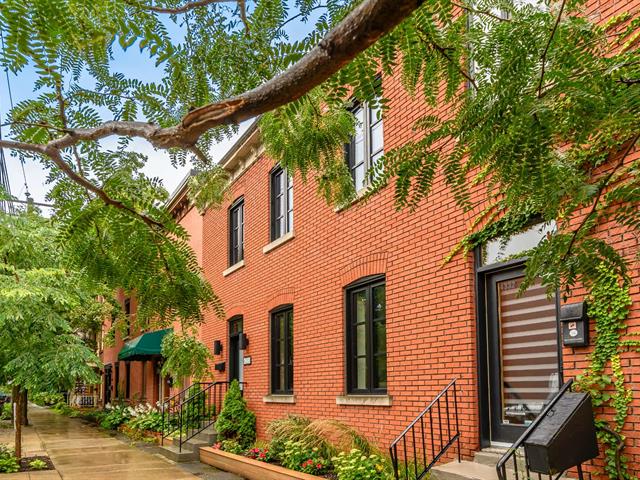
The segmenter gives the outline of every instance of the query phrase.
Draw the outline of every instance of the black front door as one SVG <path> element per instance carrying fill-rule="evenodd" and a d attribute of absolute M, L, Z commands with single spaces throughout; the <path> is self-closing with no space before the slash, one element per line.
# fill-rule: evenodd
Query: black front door
<path fill-rule="evenodd" d="M 237 380 L 241 383 L 243 380 L 243 356 L 240 347 L 240 339 L 243 329 L 243 320 L 241 316 L 233 317 L 229 322 L 229 381 Z"/>
<path fill-rule="evenodd" d="M 505 270 L 495 270 L 485 274 L 489 390 L 490 438 L 492 442 L 512 443 L 518 438 L 558 390 L 560 385 L 558 320 L 557 315 L 558 307 L 555 295 L 551 298 L 546 295 L 546 287 L 536 282 L 520 294 L 519 290 L 524 278 L 522 266 Z"/>
<path fill-rule="evenodd" d="M 112 365 L 106 365 L 104 372 L 104 404 L 111 403 L 112 380 Z"/>

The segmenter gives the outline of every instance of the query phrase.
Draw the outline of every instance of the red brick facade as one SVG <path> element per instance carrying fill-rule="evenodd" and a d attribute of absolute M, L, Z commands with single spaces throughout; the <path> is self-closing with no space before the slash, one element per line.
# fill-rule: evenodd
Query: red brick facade
<path fill-rule="evenodd" d="M 293 238 L 272 249 L 265 249 L 270 243 L 269 173 L 275 164 L 260 151 L 258 133 L 246 136 L 223 161 L 234 176 L 226 204 L 206 212 L 199 227 L 193 209 L 185 216 L 187 230 L 201 233 L 201 241 L 194 236 L 194 244 L 199 249 L 206 278 L 223 301 L 228 319 L 241 314 L 249 344 L 243 355 L 251 361 L 244 367 L 245 395 L 251 409 L 257 413 L 259 436 L 264 436 L 267 423 L 291 413 L 317 418 L 331 418 L 346 421 L 384 449 L 452 378 L 458 378 L 463 457 L 469 457 L 482 446 L 479 382 L 478 327 L 483 321 L 476 310 L 477 269 L 473 256 L 457 256 L 445 266 L 442 261 L 465 233 L 476 212 L 465 214 L 459 209 L 442 179 L 437 181 L 430 196 L 414 212 L 394 210 L 392 187 L 384 190 L 365 203 L 356 202 L 339 211 L 327 205 L 317 193 L 313 179 L 306 183 L 297 175 L 293 180 L 294 202 Z M 345 287 L 359 278 L 382 274 L 386 280 L 386 304 L 388 391 L 387 405 L 341 405 L 339 399 L 347 394 L 345 383 Z M 270 311 L 282 305 L 293 304 L 294 372 L 293 403 L 274 403 L 270 393 Z M 391 106 L 384 119 L 384 150 L 399 146 L 416 135 L 411 126 L 426 111 L 422 101 L 411 99 L 397 80 L 385 76 L 382 86 Z M 626 429 L 629 465 L 640 474 L 640 425 L 637 420 L 640 406 L 640 359 L 637 353 L 624 354 L 622 363 L 635 394 Z M 244 265 L 229 272 L 228 207 L 241 195 L 244 199 Z M 224 349 L 215 362 L 226 362 L 227 372 L 214 374 L 215 380 L 226 380 L 229 369 L 228 322 L 208 312 L 201 334 L 202 341 L 213 349 L 214 340 L 221 340 Z M 561 355 L 565 381 L 588 367 L 589 348 L 564 348 Z M 588 13 L 605 19 L 640 2 L 609 1 L 589 1 Z M 602 231 L 631 258 L 637 253 L 637 238 L 632 234 L 603 226 Z M 634 306 L 628 322 L 632 330 L 640 328 L 640 291 L 637 264 L 632 264 Z M 122 345 L 120 339 L 115 348 L 104 350 L 104 363 L 112 363 Z M 140 389 L 138 375 L 132 371 L 132 389 Z M 147 378 L 147 399 L 157 399 L 148 389 L 155 384 Z M 582 300 L 578 294 L 570 302 Z"/>

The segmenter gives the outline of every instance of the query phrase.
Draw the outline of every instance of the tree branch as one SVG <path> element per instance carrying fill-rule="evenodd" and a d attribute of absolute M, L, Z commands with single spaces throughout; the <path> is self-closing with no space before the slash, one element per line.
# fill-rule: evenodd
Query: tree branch
<path fill-rule="evenodd" d="M 203 134 L 215 127 L 228 124 L 236 124 L 287 104 L 301 97 L 330 78 L 363 51 L 392 30 L 419 7 L 425 0 L 365 0 L 353 10 L 313 48 L 289 69 L 256 88 L 234 97 L 194 109 L 187 113 L 179 124 L 164 128 L 150 123 L 134 121 L 108 121 L 96 127 L 68 129 L 68 133 L 43 145 L 7 140 L 0 141 L 0 145 L 10 149 L 29 152 L 50 157 L 53 161 L 70 179 L 94 193 L 106 203 L 120 209 L 126 210 L 154 228 L 163 228 L 162 224 L 109 197 L 103 190 L 72 169 L 62 157 L 62 151 L 86 141 L 97 141 L 113 136 L 144 138 L 159 149 L 179 148 L 192 151 Z M 199 4 L 212 3 L 224 0 L 199 0 Z M 194 1 L 187 4 L 193 9 L 198 2 Z"/>
<path fill-rule="evenodd" d="M 563 0 L 561 4 L 560 8 L 550 35 L 544 50 L 541 56 L 541 72 L 537 90 L 537 95 L 539 99 L 541 97 L 544 78 L 545 72 L 547 55 L 551 44 L 561 20 L 566 3 L 566 0 Z"/>
<path fill-rule="evenodd" d="M 144 10 L 165 14 L 180 14 L 185 13 L 199 7 L 204 7 L 212 4 L 221 3 L 239 2 L 236 0 L 197 0 L 186 3 L 178 7 L 163 7 L 146 4 L 140 1 L 130 0 L 126 0 L 126 3 Z"/>
<path fill-rule="evenodd" d="M 487 16 L 499 21 L 504 22 L 510 22 L 511 20 L 507 18 L 497 15 L 487 10 L 479 10 L 474 8 L 470 6 L 463 5 L 452 1 L 452 5 L 453 5 L 461 9 L 475 14 Z"/>

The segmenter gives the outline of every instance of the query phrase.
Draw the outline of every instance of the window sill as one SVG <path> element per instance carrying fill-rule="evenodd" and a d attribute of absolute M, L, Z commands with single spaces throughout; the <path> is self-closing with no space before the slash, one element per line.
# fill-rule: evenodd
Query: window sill
<path fill-rule="evenodd" d="M 275 394 L 271 394 L 263 397 L 263 403 L 286 404 L 295 404 L 296 402 L 295 395 Z"/>
<path fill-rule="evenodd" d="M 240 269 L 245 266 L 245 262 L 246 261 L 242 260 L 231 266 L 222 272 L 222 275 L 225 277 Z"/>
<path fill-rule="evenodd" d="M 367 185 L 356 192 L 355 198 L 348 202 L 335 208 L 333 212 L 339 213 L 349 208 L 353 205 L 359 203 L 362 199 L 364 197 L 368 194 L 370 190 Z"/>
<path fill-rule="evenodd" d="M 386 407 L 392 406 L 392 396 L 386 395 L 347 395 L 336 397 L 336 404 L 343 406 L 363 406 Z"/>
<path fill-rule="evenodd" d="M 263 254 L 266 254 L 295 238 L 294 231 L 291 231 L 271 242 L 263 247 Z"/>

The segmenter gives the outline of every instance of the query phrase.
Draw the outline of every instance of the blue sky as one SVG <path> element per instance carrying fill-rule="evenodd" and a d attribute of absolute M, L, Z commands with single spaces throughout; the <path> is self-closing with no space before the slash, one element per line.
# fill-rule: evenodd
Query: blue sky
<path fill-rule="evenodd" d="M 157 151 L 145 141 L 136 139 L 131 148 L 148 155 L 149 160 L 143 172 L 148 175 L 161 178 L 166 189 L 172 193 L 189 170 L 190 166 L 174 168 L 169 161 L 169 156 L 163 151 Z M 141 54 L 138 48 L 134 46 L 124 51 L 115 43 L 114 52 L 113 68 L 129 77 L 147 81 L 157 80 L 162 74 L 162 66 L 158 69 L 146 54 Z M 33 69 L 27 69 L 16 75 L 9 73 L 9 83 L 3 71 L 0 80 L 0 114 L 3 124 L 10 108 L 8 84 L 10 87 L 14 104 L 34 96 L 34 84 L 37 78 Z M 34 201 L 43 202 L 50 187 L 46 183 L 47 172 L 39 162 L 27 161 L 24 166 L 28 189 Z M 5 155 L 12 194 L 19 199 L 25 199 L 26 188 L 20 163 L 18 159 L 5 150 Z M 211 154 L 214 159 L 220 159 L 236 140 L 237 136 L 215 146 Z M 293 39 L 304 35 L 308 29 L 308 25 L 292 22 L 288 29 Z M 103 143 L 105 147 L 116 144 L 116 138 Z M 3 139 L 7 137 L 8 128 L 2 128 Z M 250 122 L 245 122 L 240 129 L 239 136 Z M 176 35 L 180 35 L 178 27 L 172 27 Z"/>

